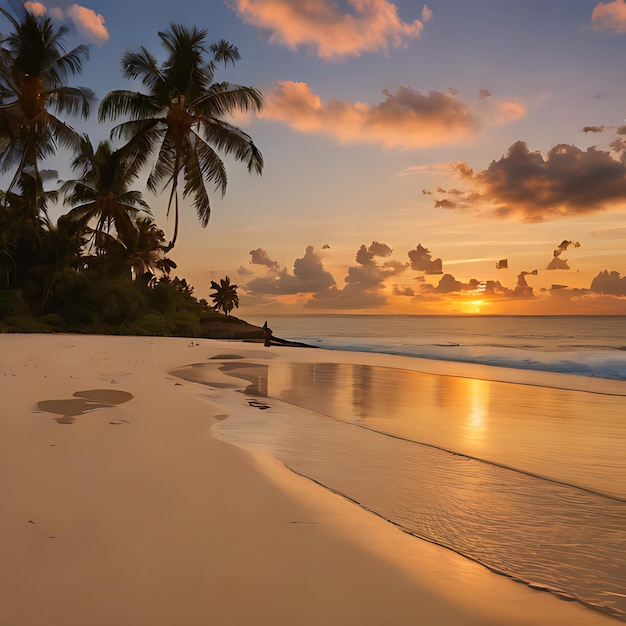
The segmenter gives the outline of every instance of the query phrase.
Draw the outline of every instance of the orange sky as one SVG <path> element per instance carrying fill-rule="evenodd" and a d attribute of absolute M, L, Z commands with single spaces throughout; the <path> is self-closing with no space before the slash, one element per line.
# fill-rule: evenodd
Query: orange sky
<path fill-rule="evenodd" d="M 234 121 L 252 135 L 265 157 L 265 171 L 259 179 L 228 159 L 229 185 L 225 199 L 215 196 L 208 228 L 200 228 L 190 202 L 184 201 L 179 243 L 170 254 L 199 297 L 208 297 L 210 282 L 227 275 L 239 286 L 241 313 L 340 312 L 439 314 L 626 314 L 626 83 L 622 66 L 626 53 L 626 1 L 530 0 L 526 2 L 447 0 L 416 3 L 411 0 L 320 0 L 296 3 L 291 0 L 229 0 L 211 5 L 210 15 L 203 0 L 180 0 L 175 4 L 138 1 L 123 6 L 103 0 L 78 4 L 65 0 L 29 4 L 72 27 L 70 45 L 90 41 L 93 50 L 80 81 L 99 96 L 125 86 L 118 69 L 122 51 L 143 46 L 162 58 L 157 32 L 173 21 L 206 28 L 211 42 L 224 37 L 239 47 L 243 59 L 236 66 L 218 70 L 216 79 L 255 86 L 265 94 L 265 109 L 256 117 L 239 117 Z M 160 226 L 170 234 L 164 197 L 152 197 L 143 189 Z M 105 138 L 109 129 L 99 126 L 94 116 L 87 124 L 76 123 L 77 130 Z M 70 177 L 66 159 L 55 163 L 61 177 Z"/>

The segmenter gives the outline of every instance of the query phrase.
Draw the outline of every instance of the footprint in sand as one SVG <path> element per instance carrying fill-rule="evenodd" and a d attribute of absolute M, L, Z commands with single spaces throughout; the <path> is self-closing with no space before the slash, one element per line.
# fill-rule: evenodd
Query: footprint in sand
<path fill-rule="evenodd" d="M 76 417 L 101 408 L 111 408 L 119 404 L 125 403 L 133 398 L 132 394 L 128 392 L 118 390 L 102 389 L 92 389 L 94 390 L 79 391 L 74 393 L 72 399 L 50 400 L 44 400 L 37 403 L 37 410 L 58 415 L 61 417 L 56 418 L 57 423 L 64 424 L 72 424 Z M 109 422 L 117 424 L 124 420 L 119 420 L 116 422 Z"/>
<path fill-rule="evenodd" d="M 271 408 L 270 406 L 256 400 L 249 400 L 248 402 L 249 406 L 257 408 L 261 410 L 265 410 Z"/>

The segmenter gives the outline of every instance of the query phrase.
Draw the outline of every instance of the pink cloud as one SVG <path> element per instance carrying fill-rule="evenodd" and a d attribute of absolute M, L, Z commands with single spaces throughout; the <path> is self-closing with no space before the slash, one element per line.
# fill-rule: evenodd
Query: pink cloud
<path fill-rule="evenodd" d="M 58 6 L 47 7 L 43 3 L 30 1 L 26 1 L 23 6 L 33 14 L 40 16 L 46 13 L 55 20 L 61 22 L 70 19 L 78 31 L 90 41 L 100 46 L 109 39 L 109 34 L 108 30 L 105 26 L 105 21 L 104 17 L 93 10 L 77 4 L 71 4 L 65 12 L 62 7 Z M 64 1 L 62 6 L 67 6 Z"/>
<path fill-rule="evenodd" d="M 523 118 L 526 114 L 526 108 L 524 102 L 519 98 L 513 98 L 508 100 L 493 98 L 489 92 L 487 96 L 484 92 L 487 90 L 480 90 L 479 97 L 481 111 L 486 122 L 490 125 L 499 125 L 507 123 Z"/>
<path fill-rule="evenodd" d="M 597 30 L 621 33 L 626 33 L 626 2 L 623 0 L 615 0 L 607 3 L 601 2 L 597 4 L 592 13 L 592 26 Z"/>
<path fill-rule="evenodd" d="M 361 102 L 347 102 L 332 98 L 325 102 L 305 83 L 285 81 L 266 91 L 264 110 L 260 115 L 266 119 L 280 121 L 301 132 L 326 134 L 342 144 L 380 144 L 387 148 L 412 149 L 459 142 L 472 139 L 480 128 L 481 122 L 465 103 L 452 94 L 435 91 L 425 93 L 406 87 L 399 87 L 395 93 L 384 90 L 384 101 L 374 106 Z"/>
<path fill-rule="evenodd" d="M 30 12 L 34 15 L 41 16 L 46 12 L 46 8 L 43 4 L 39 2 L 34 2 L 28 1 L 23 3 L 26 10 Z"/>
<path fill-rule="evenodd" d="M 270 43 L 277 43 L 294 50 L 303 47 L 313 51 L 322 59 L 334 60 L 361 55 L 363 52 L 385 50 L 390 46 L 397 48 L 406 44 L 410 39 L 419 37 L 423 29 L 423 23 L 432 17 L 432 12 L 425 4 L 422 10 L 422 21 L 405 22 L 399 17 L 396 5 L 386 0 L 346 0 L 352 9 L 351 13 L 342 12 L 333 0 L 323 0 L 296 2 L 292 0 L 227 0 L 227 4 L 246 23 L 270 32 Z"/>
<path fill-rule="evenodd" d="M 66 13 L 74 23 L 79 31 L 86 36 L 97 45 L 100 46 L 106 42 L 109 38 L 109 34 L 108 30 L 105 26 L 105 21 L 103 16 L 90 9 L 76 4 L 72 4 Z"/>

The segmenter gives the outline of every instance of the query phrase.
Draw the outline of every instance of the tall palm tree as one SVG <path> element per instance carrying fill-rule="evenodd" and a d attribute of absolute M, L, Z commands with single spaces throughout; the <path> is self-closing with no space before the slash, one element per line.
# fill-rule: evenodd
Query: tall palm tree
<path fill-rule="evenodd" d="M 238 111 L 259 111 L 262 107 L 262 96 L 257 89 L 224 82 L 213 82 L 217 62 L 234 63 L 241 57 L 236 47 L 224 40 L 206 46 L 206 30 L 171 24 L 168 31 L 158 33 L 168 56 L 162 64 L 143 46 L 138 52 L 126 52 L 122 59 L 122 75 L 128 79 L 139 79 L 148 93 L 124 90 L 113 91 L 105 96 L 99 107 L 99 118 L 102 122 L 128 116 L 128 120 L 113 128 L 112 137 L 127 141 L 126 149 L 144 166 L 156 152 L 156 158 L 146 185 L 155 194 L 169 186 L 168 215 L 173 205 L 175 214 L 174 232 L 167 249 L 173 248 L 177 239 L 179 218 L 179 184 L 181 177 L 184 182 L 182 197 L 192 196 L 197 215 L 204 228 L 208 223 L 211 209 L 206 183 L 210 183 L 224 195 L 227 184 L 227 170 L 218 151 L 246 164 L 249 171 L 262 172 L 263 158 L 249 135 L 222 118 Z"/>
<path fill-rule="evenodd" d="M 133 160 L 126 154 L 120 151 L 114 151 L 108 141 L 101 141 L 95 151 L 89 137 L 85 136 L 81 139 L 80 148 L 72 163 L 73 169 L 78 170 L 80 178 L 63 182 L 62 186 L 65 202 L 73 206 L 68 214 L 69 218 L 87 223 L 96 219 L 94 235 L 103 231 L 109 234 L 113 226 L 120 239 L 132 239 L 135 229 L 134 219 L 142 211 L 151 216 L 151 210 L 139 191 L 130 190 L 129 186 L 136 177 L 136 173 Z"/>
<path fill-rule="evenodd" d="M 210 294 L 214 304 L 213 308 L 218 312 L 221 308 L 227 316 L 229 315 L 233 308 L 239 308 L 239 299 L 237 293 L 238 286 L 231 284 L 228 275 L 225 278 L 221 279 L 219 284 L 215 281 L 211 281 L 211 287 L 216 293 Z"/>
<path fill-rule="evenodd" d="M 81 72 L 83 60 L 88 57 L 88 46 L 79 46 L 67 53 L 62 41 L 68 31 L 66 27 L 55 28 L 48 17 L 35 15 L 27 10 L 19 20 L 0 7 L 0 11 L 11 23 L 14 31 L 0 39 L 0 174 L 16 166 L 15 174 L 6 191 L 11 191 L 26 170 L 34 177 L 36 194 L 41 185 L 40 161 L 53 154 L 59 146 L 74 148 L 78 145 L 80 137 L 72 128 L 53 114 L 80 115 L 87 119 L 92 94 L 87 88 L 66 86 L 66 79 Z"/>

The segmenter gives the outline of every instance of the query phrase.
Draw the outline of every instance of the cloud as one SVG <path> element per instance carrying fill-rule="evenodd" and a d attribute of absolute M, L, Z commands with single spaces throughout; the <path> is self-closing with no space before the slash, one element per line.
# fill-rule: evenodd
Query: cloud
<path fill-rule="evenodd" d="M 433 301 L 442 297 L 476 298 L 491 300 L 508 300 L 529 299 L 534 297 L 533 288 L 527 283 L 526 276 L 538 274 L 535 269 L 533 272 L 522 272 L 518 275 L 516 287 L 512 289 L 502 285 L 499 281 L 491 280 L 482 281 L 472 278 L 466 283 L 456 279 L 452 274 L 444 274 L 437 285 L 424 285 L 415 298 L 416 303 L 424 300 Z"/>
<path fill-rule="evenodd" d="M 587 133 L 591 132 L 592 133 L 601 133 L 603 132 L 605 128 L 602 124 L 598 126 L 587 126 L 583 127 L 582 132 Z"/>
<path fill-rule="evenodd" d="M 325 291 L 316 293 L 307 303 L 306 307 L 319 308 L 354 309 L 379 307 L 387 303 L 387 299 L 384 293 L 385 286 L 384 281 L 393 276 L 398 275 L 406 270 L 407 264 L 392 260 L 379 265 L 376 261 L 376 257 L 388 257 L 392 251 L 390 247 L 375 241 L 368 247 L 361 245 L 354 258 L 358 264 L 350 267 L 344 280 L 346 285 L 341 289 L 334 286 Z"/>
<path fill-rule="evenodd" d="M 592 27 L 600 31 L 605 31 L 619 33 L 626 33 L 626 3 L 622 0 L 614 0 L 606 3 L 602 2 L 597 4 L 592 13 Z"/>
<path fill-rule="evenodd" d="M 39 16 L 43 15 L 46 11 L 46 6 L 39 2 L 34 2 L 28 1 L 23 3 L 26 10 L 30 12 L 34 15 Z"/>
<path fill-rule="evenodd" d="M 252 271 L 247 268 L 243 266 L 240 266 L 237 270 L 237 274 L 240 276 L 244 277 L 251 276 L 254 274 Z"/>
<path fill-rule="evenodd" d="M 352 12 L 343 12 L 333 0 L 322 0 L 295 2 L 291 0 L 227 0 L 226 3 L 245 23 L 271 33 L 269 40 L 271 44 L 280 44 L 292 50 L 305 48 L 326 61 L 332 61 L 358 56 L 365 52 L 386 50 L 390 47 L 398 48 L 419 37 L 426 22 L 432 17 L 432 12 L 425 4 L 422 10 L 422 21 L 405 22 L 399 17 L 396 5 L 386 0 L 346 0 Z"/>
<path fill-rule="evenodd" d="M 422 271 L 426 274 L 442 274 L 442 262 L 441 258 L 433 259 L 429 250 L 423 247 L 420 242 L 414 250 L 410 250 L 408 254 L 410 261 L 410 268 L 417 271 Z"/>
<path fill-rule="evenodd" d="M 566 259 L 560 258 L 560 255 L 567 250 L 570 246 L 575 247 L 580 247 L 580 243 L 566 240 L 564 240 L 556 248 L 553 253 L 553 258 L 546 268 L 549 270 L 566 269 L 564 270 L 570 269 Z"/>
<path fill-rule="evenodd" d="M 523 118 L 526 114 L 526 108 L 523 101 L 519 98 L 513 98 L 509 100 L 494 98 L 488 89 L 480 89 L 478 95 L 480 110 L 483 118 L 489 126 L 500 125 L 514 121 Z"/>
<path fill-rule="evenodd" d="M 250 252 L 252 264 L 262 265 L 268 267 L 272 269 L 279 270 L 279 266 L 278 262 L 271 260 L 268 254 L 265 250 L 259 248 Z"/>
<path fill-rule="evenodd" d="M 348 102 L 335 99 L 324 101 L 312 91 L 308 84 L 300 82 L 282 81 L 265 93 L 264 109 L 259 115 L 263 118 L 282 122 L 294 129 L 307 134 L 322 133 L 342 144 L 380 144 L 387 148 L 413 149 L 455 143 L 473 138 L 480 127 L 480 120 L 463 101 L 450 94 L 436 91 L 425 93 L 401 85 L 394 94 L 384 89 L 384 100 L 375 106 L 360 102 Z"/>
<path fill-rule="evenodd" d="M 626 296 L 626 276 L 621 277 L 619 271 L 614 271 L 602 270 L 592 281 L 590 291 L 596 293 L 617 296 Z"/>
<path fill-rule="evenodd" d="M 105 21 L 104 17 L 93 10 L 76 4 L 72 4 L 67 11 L 67 15 L 73 22 L 79 32 L 100 47 L 109 39 L 109 32 L 105 25 Z"/>
<path fill-rule="evenodd" d="M 335 285 L 335 281 L 331 274 L 324 269 L 320 257 L 315 252 L 313 246 L 307 246 L 304 257 L 295 260 L 293 274 L 288 273 L 286 266 L 276 274 L 272 274 L 268 276 L 255 278 L 244 287 L 253 295 L 267 294 L 280 295 L 291 295 L 301 293 L 312 293 L 327 290 Z M 261 263 L 270 267 L 267 263 Z"/>
<path fill-rule="evenodd" d="M 368 253 L 374 256 L 386 257 L 391 255 L 393 251 L 389 246 L 383 243 L 380 243 L 376 241 L 373 241 L 368 250 Z"/>
<path fill-rule="evenodd" d="M 492 214 L 498 217 L 514 217 L 526 222 L 534 222 L 601 211 L 626 204 L 626 163 L 615 160 L 609 153 L 591 147 L 584 151 L 574 146 L 561 144 L 550 149 L 545 157 L 539 152 L 530 152 L 525 142 L 519 140 L 509 148 L 507 155 L 496 161 L 492 161 L 487 169 L 476 172 L 465 162 L 454 163 L 453 167 L 457 173 L 470 187 L 463 197 L 455 199 L 458 208 L 487 206 Z M 445 198 L 435 201 L 442 203 Z"/>
<path fill-rule="evenodd" d="M 42 3 L 37 2 L 28 1 L 24 3 L 25 8 L 36 15 L 42 15 L 47 13 L 56 21 L 65 22 L 70 21 L 78 32 L 88 40 L 100 47 L 108 40 L 110 36 L 108 30 L 105 26 L 105 20 L 103 16 L 90 9 L 75 3 L 69 4 L 66 2 L 49 7 Z M 63 6 L 67 6 L 66 10 Z"/>

